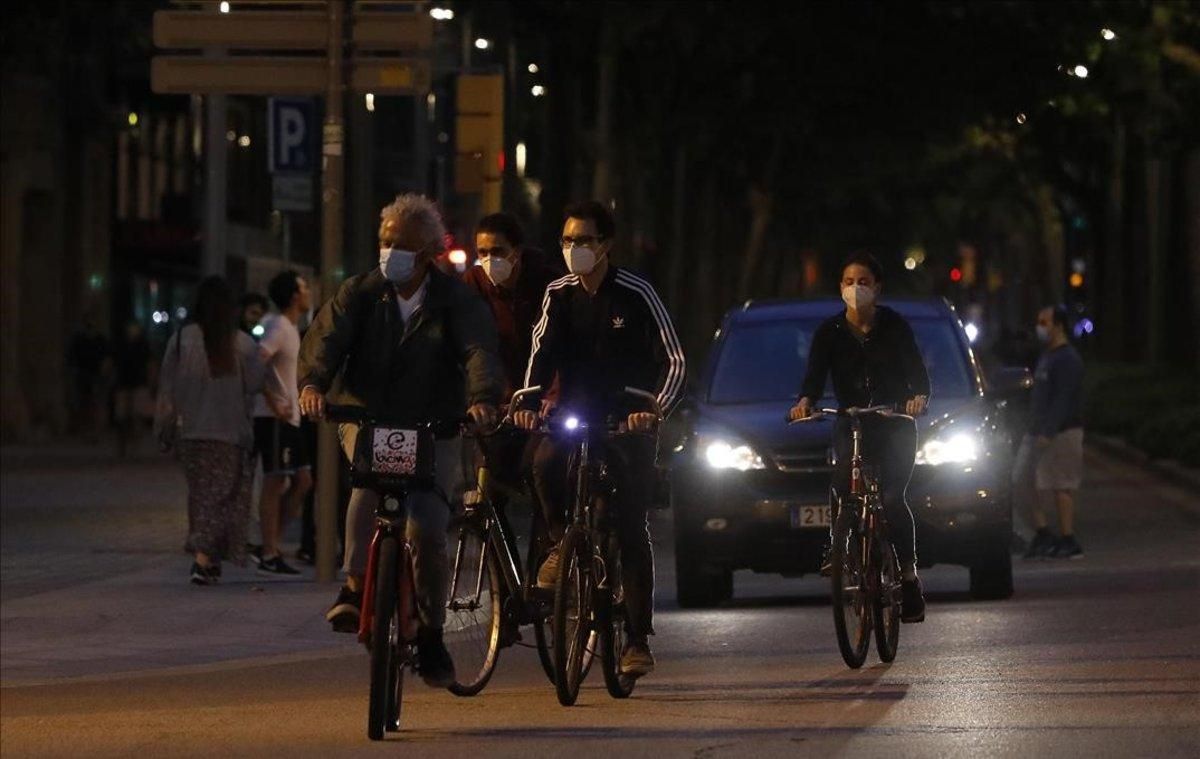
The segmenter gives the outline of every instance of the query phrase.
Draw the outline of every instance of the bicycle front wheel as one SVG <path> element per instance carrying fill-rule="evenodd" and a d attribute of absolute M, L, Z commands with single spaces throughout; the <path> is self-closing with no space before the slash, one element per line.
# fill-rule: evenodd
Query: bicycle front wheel
<path fill-rule="evenodd" d="M 370 689 L 368 717 L 368 737 L 375 741 L 381 740 L 390 727 L 393 731 L 398 728 L 402 674 L 399 670 L 399 626 L 396 611 L 399 548 L 397 538 L 389 536 L 382 538 L 378 546 L 374 583 L 370 651 Z"/>
<path fill-rule="evenodd" d="M 590 658 L 589 645 L 592 628 L 593 584 L 589 541 L 584 530 L 576 526 L 570 528 L 564 537 L 560 551 L 560 572 L 556 588 L 552 626 L 554 643 L 555 683 L 557 696 L 562 705 L 571 706 L 576 702 L 581 684 L 586 675 L 585 664 Z"/>
<path fill-rule="evenodd" d="M 874 548 L 876 555 L 874 566 L 877 573 L 877 591 L 874 595 L 873 612 L 873 624 L 878 655 L 883 662 L 888 663 L 892 662 L 897 654 L 899 633 L 901 621 L 900 606 L 900 592 L 901 576 L 894 549 L 890 541 L 877 534 Z"/>
<path fill-rule="evenodd" d="M 857 670 L 864 663 L 869 648 L 871 629 L 871 612 L 861 535 L 859 529 L 859 506 L 854 500 L 843 504 L 833 531 L 831 589 L 835 629 L 841 655 L 848 666 Z"/>
<path fill-rule="evenodd" d="M 493 547 L 489 543 L 489 533 L 477 527 L 468 526 L 461 529 L 456 556 L 457 570 L 450 579 L 444 634 L 445 643 L 455 664 L 456 680 L 448 689 L 457 696 L 466 697 L 477 695 L 486 685 L 494 672 L 498 660 L 502 613 L 500 570 Z"/>

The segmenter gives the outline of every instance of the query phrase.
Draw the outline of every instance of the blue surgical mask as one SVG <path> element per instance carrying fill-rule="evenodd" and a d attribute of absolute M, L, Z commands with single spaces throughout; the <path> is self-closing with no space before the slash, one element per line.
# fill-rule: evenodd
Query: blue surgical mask
<path fill-rule="evenodd" d="M 391 248 L 380 248 L 380 269 L 384 276 L 390 281 L 396 284 L 402 284 L 412 279 L 416 268 L 417 252 L 411 251 L 393 247 Z"/>

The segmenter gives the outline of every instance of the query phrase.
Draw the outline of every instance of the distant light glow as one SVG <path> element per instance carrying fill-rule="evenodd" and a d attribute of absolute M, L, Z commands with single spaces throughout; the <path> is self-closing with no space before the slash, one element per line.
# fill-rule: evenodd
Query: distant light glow
<path fill-rule="evenodd" d="M 1117 39 L 1117 34 L 1112 30 L 1108 28 L 1103 28 L 1100 33 L 1102 38 L 1106 41 L 1112 41 Z"/>
<path fill-rule="evenodd" d="M 186 319 L 189 313 L 186 307 L 181 306 L 176 309 L 175 315 L 177 319 L 181 321 Z"/>
<path fill-rule="evenodd" d="M 452 249 L 448 255 L 448 259 L 452 265 L 454 265 L 457 271 L 461 272 L 465 270 L 468 257 L 464 249 Z"/>
<path fill-rule="evenodd" d="M 251 138 L 247 135 L 242 135 L 238 140 L 239 146 L 245 148 L 251 146 Z"/>
<path fill-rule="evenodd" d="M 917 268 L 918 263 L 914 257 L 910 256 L 904 260 L 904 266 L 907 270 L 912 271 Z"/>
<path fill-rule="evenodd" d="M 545 95 L 545 87 L 541 85 L 534 85 L 531 89 L 531 94 L 535 97 L 541 97 Z"/>
<path fill-rule="evenodd" d="M 967 323 L 964 328 L 966 334 L 970 343 L 975 343 L 979 335 L 980 329 L 973 323 Z"/>
<path fill-rule="evenodd" d="M 1069 283 L 1072 288 L 1081 288 L 1084 283 L 1084 276 L 1078 272 L 1073 272 L 1069 278 Z"/>
<path fill-rule="evenodd" d="M 265 329 L 263 325 L 259 324 L 253 327 L 251 331 L 255 337 L 262 337 L 265 333 Z"/>
<path fill-rule="evenodd" d="M 100 290 L 103 286 L 104 280 L 103 275 L 99 274 L 92 274 L 89 279 L 89 285 L 92 290 Z"/>
<path fill-rule="evenodd" d="M 230 13 L 230 3 L 223 0 L 220 4 L 219 9 L 221 13 L 226 14 Z"/>
<path fill-rule="evenodd" d="M 580 424 L 579 419 L 573 416 L 566 419 L 564 423 L 564 427 L 569 431 L 573 431 L 578 429 Z"/>
<path fill-rule="evenodd" d="M 540 70 L 539 66 L 535 63 L 530 63 L 527 68 L 527 69 L 530 74 L 537 74 Z"/>
<path fill-rule="evenodd" d="M 128 115 L 128 123 L 131 127 L 137 125 L 139 120 L 138 114 L 135 112 L 130 112 Z"/>
<path fill-rule="evenodd" d="M 1083 318 L 1077 322 L 1073 330 L 1074 334 L 1077 338 L 1093 334 L 1095 330 L 1095 325 L 1089 318 Z"/>
<path fill-rule="evenodd" d="M 375 112 L 375 97 L 374 93 L 367 92 L 364 97 L 366 110 L 369 112 Z"/>
<path fill-rule="evenodd" d="M 1082 65 L 1076 65 L 1073 70 L 1074 75 L 1080 78 L 1087 78 L 1089 73 L 1088 69 Z"/>
<path fill-rule="evenodd" d="M 430 16 L 436 20 L 441 21 L 451 21 L 455 16 L 453 9 L 438 7 L 430 9 Z"/>
<path fill-rule="evenodd" d="M 527 145 L 523 142 L 518 142 L 515 148 L 515 158 L 516 170 L 518 177 L 525 177 L 527 161 Z"/>
<path fill-rule="evenodd" d="M 152 315 L 152 321 L 156 324 L 165 324 L 169 322 L 170 316 L 167 311 L 155 311 Z"/>
<path fill-rule="evenodd" d="M 950 270 L 950 279 L 954 282 L 958 282 L 962 280 L 963 276 L 962 271 L 957 267 L 955 267 Z"/>
<path fill-rule="evenodd" d="M 480 37 L 476 39 L 474 44 L 476 48 L 482 50 L 488 50 L 491 46 L 491 41 L 485 38 Z"/>
<path fill-rule="evenodd" d="M 236 141 L 238 136 L 236 132 L 232 130 L 228 130 L 226 134 L 227 141 L 232 142 Z"/>
<path fill-rule="evenodd" d="M 1024 113 L 1019 113 L 1016 118 L 1017 124 L 1024 125 L 1027 121 L 1027 115 Z"/>

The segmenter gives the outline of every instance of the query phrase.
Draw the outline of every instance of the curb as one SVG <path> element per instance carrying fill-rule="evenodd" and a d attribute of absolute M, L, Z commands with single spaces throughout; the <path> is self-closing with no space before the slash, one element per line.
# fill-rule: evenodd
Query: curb
<path fill-rule="evenodd" d="M 1177 463 L 1173 461 L 1152 459 L 1144 452 L 1117 438 L 1092 434 L 1088 434 L 1086 440 L 1089 445 L 1103 452 L 1147 469 L 1177 485 L 1189 488 L 1200 490 L 1200 471 Z"/>

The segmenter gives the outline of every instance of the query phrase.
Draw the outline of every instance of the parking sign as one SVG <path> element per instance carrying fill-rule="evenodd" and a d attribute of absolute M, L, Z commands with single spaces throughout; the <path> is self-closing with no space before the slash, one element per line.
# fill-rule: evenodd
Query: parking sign
<path fill-rule="evenodd" d="M 269 169 L 272 174 L 283 173 L 311 173 L 315 167 L 315 116 L 313 100 L 309 98 L 295 98 L 271 97 L 268 104 L 269 136 Z"/>

